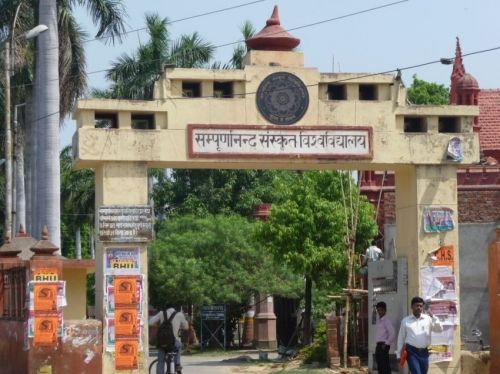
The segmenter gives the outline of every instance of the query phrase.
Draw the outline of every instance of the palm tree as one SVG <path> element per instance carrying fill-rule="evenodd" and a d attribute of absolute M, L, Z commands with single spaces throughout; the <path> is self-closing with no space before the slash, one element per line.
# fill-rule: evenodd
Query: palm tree
<path fill-rule="evenodd" d="M 152 99 L 154 84 L 163 71 L 164 65 L 173 64 L 178 67 L 197 68 L 204 66 L 210 61 L 214 52 L 214 46 L 203 40 L 197 32 L 190 35 L 183 35 L 178 40 L 172 41 L 167 27 L 168 23 L 168 18 L 162 19 L 157 13 L 152 14 L 146 14 L 146 26 L 150 39 L 147 43 L 139 47 L 134 54 L 122 54 L 112 66 L 105 77 L 111 82 L 111 88 L 107 90 L 93 90 L 91 95 L 101 97 L 127 99 Z"/>
<path fill-rule="evenodd" d="M 243 59 L 245 55 L 249 49 L 248 47 L 240 43 L 235 47 L 233 51 L 233 55 L 229 63 L 232 68 L 237 69 L 241 69 L 243 64 Z M 252 23 L 248 20 L 241 26 L 240 30 L 245 41 L 250 38 L 253 37 L 256 31 Z"/>
<path fill-rule="evenodd" d="M 82 257 L 81 238 L 82 227 L 86 226 L 91 227 L 93 223 L 95 200 L 95 180 L 94 171 L 89 169 L 77 170 L 73 169 L 72 146 L 67 146 L 60 152 L 61 180 L 61 194 L 62 222 L 70 229 L 70 233 L 75 233 L 75 252 L 78 259 Z M 71 239 L 62 234 L 62 242 L 63 246 L 67 251 L 69 246 L 67 244 Z"/>
<path fill-rule="evenodd" d="M 68 53 L 71 48 L 71 57 L 81 57 L 83 49 L 71 43 L 73 37 L 82 37 L 74 21 L 65 10 L 71 10 L 75 4 L 86 4 L 94 22 L 99 24 L 99 30 L 96 37 L 106 37 L 113 41 L 124 30 L 123 21 L 124 9 L 120 1 L 112 0 L 89 0 L 85 1 L 71 0 L 39 0 L 39 22 L 49 26 L 49 30 L 40 37 L 37 44 L 36 75 L 35 93 L 37 113 L 36 123 L 38 147 L 36 152 L 37 156 L 36 177 L 37 204 L 36 208 L 38 217 L 35 228 L 40 227 L 42 223 L 48 226 L 50 240 L 60 247 L 60 180 L 59 157 L 59 124 L 64 110 L 68 109 L 81 92 L 77 90 L 71 95 L 64 92 L 64 99 L 61 104 L 62 113 L 60 112 L 59 69 L 63 67 L 69 67 L 75 74 L 81 72 L 78 65 L 72 58 L 68 58 Z M 85 79 L 78 80 L 74 74 L 69 74 L 62 77 L 63 88 L 70 88 L 77 80 L 83 90 Z M 59 37 L 64 29 L 58 29 L 58 17 L 61 13 L 65 17 L 62 24 L 68 26 L 72 33 L 65 38 L 61 38 L 61 47 L 59 41 Z M 60 60 L 60 48 L 63 54 Z"/>

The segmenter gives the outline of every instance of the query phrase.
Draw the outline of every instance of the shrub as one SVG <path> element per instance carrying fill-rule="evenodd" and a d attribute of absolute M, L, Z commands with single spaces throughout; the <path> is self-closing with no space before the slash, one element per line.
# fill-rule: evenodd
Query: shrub
<path fill-rule="evenodd" d="M 315 362 L 326 363 L 327 357 L 326 358 L 327 348 L 327 339 L 326 326 L 326 322 L 323 318 L 318 324 L 316 329 L 316 333 L 312 344 L 301 349 L 300 353 L 303 358 L 304 364 L 309 364 Z"/>

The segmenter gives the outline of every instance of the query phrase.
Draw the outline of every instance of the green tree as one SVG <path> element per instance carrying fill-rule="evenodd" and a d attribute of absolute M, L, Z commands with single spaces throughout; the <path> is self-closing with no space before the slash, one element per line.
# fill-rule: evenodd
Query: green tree
<path fill-rule="evenodd" d="M 208 170 L 186 169 L 174 169 L 170 174 L 156 173 L 157 182 L 153 191 L 153 198 L 155 202 L 157 216 L 161 217 L 186 214 L 193 214 L 199 216 L 204 216 L 210 214 L 238 214 L 248 218 L 252 217 L 254 207 L 260 203 L 271 203 L 276 200 L 277 196 L 276 192 L 272 185 L 276 176 L 287 172 L 263 170 L 226 170 L 212 169 Z"/>
<path fill-rule="evenodd" d="M 413 77 L 413 81 L 411 86 L 408 90 L 408 99 L 412 104 L 416 104 L 423 105 L 421 104 L 440 105 L 447 105 L 449 102 L 449 89 L 441 84 L 434 83 L 425 81 L 425 80 L 418 79 L 416 73 Z"/>
<path fill-rule="evenodd" d="M 247 302 L 251 295 L 257 292 L 266 294 L 273 293 L 288 296 L 296 295 L 299 280 L 283 266 L 274 262 L 273 257 L 254 241 L 254 231 L 255 223 L 235 215 L 220 215 L 197 218 L 190 215 L 170 219 L 164 222 L 155 239 L 148 247 L 150 304 L 160 307 L 167 301 L 179 304 L 193 304 L 198 305 L 216 303 L 230 303 L 237 304 Z"/>
<path fill-rule="evenodd" d="M 281 199 L 273 205 L 269 220 L 260 225 L 257 236 L 264 245 L 268 247 L 277 260 L 281 260 L 298 274 L 304 275 L 305 281 L 304 343 L 310 342 L 311 332 L 312 286 L 314 282 L 327 285 L 334 282 L 340 285 L 346 285 L 346 237 L 350 234 L 346 222 L 352 218 L 354 213 L 352 205 L 348 204 L 342 190 L 348 183 L 349 175 L 334 171 L 316 171 L 314 172 L 302 172 L 295 174 L 286 174 L 275 182 L 275 187 L 281 195 Z M 371 205 L 362 196 L 359 213 L 355 218 L 358 222 L 356 242 L 360 252 L 375 235 L 377 229 Z M 347 191 L 348 195 L 354 196 L 359 192 L 354 188 Z"/>
<path fill-rule="evenodd" d="M 73 167 L 72 146 L 67 146 L 60 152 L 61 184 L 61 201 L 62 219 L 61 242 L 64 255 L 78 258 L 82 258 L 82 242 L 85 248 L 90 248 L 92 243 L 90 241 L 90 234 L 93 224 L 95 207 L 95 182 L 94 171 L 90 169 L 75 170 Z M 88 251 L 85 255 L 89 256 L 91 251 Z"/>
<path fill-rule="evenodd" d="M 248 47 L 240 43 L 233 50 L 233 54 L 229 64 L 230 67 L 236 69 L 242 69 L 243 65 L 243 59 L 245 55 L 248 51 Z M 253 37 L 256 31 L 252 23 L 248 20 L 243 23 L 240 29 L 242 35 L 245 41 L 250 38 Z"/>
<path fill-rule="evenodd" d="M 167 18 L 161 18 L 158 14 L 146 14 L 146 28 L 150 38 L 148 42 L 141 46 L 133 54 L 124 54 L 112 63 L 112 67 L 105 76 L 111 83 L 111 88 L 107 90 L 93 90 L 93 95 L 98 97 L 128 99 L 143 99 L 148 100 L 153 98 L 154 84 L 163 72 L 165 64 L 173 64 L 178 67 L 189 68 L 198 68 L 209 62 L 214 52 L 214 46 L 203 40 L 197 32 L 187 35 L 182 35 L 179 39 L 172 41 L 169 34 Z"/>

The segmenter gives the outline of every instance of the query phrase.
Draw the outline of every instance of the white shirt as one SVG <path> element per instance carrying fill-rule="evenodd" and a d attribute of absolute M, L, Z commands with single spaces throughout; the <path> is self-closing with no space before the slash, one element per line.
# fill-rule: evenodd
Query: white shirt
<path fill-rule="evenodd" d="M 384 255 L 381 249 L 376 246 L 372 245 L 373 246 L 368 247 L 365 253 L 365 257 L 366 261 L 377 261 L 384 257 Z"/>
<path fill-rule="evenodd" d="M 402 319 L 398 336 L 396 355 L 397 354 L 398 359 L 404 344 L 408 344 L 418 348 L 427 348 L 431 342 L 431 330 L 434 332 L 441 332 L 443 329 L 439 320 L 436 316 L 431 317 L 422 313 L 418 319 L 412 314 Z"/>
<path fill-rule="evenodd" d="M 178 341 L 180 341 L 179 334 L 179 329 L 186 330 L 190 327 L 189 326 L 187 320 L 182 312 L 177 312 L 177 313 L 172 320 L 172 326 L 174 335 Z M 160 311 L 154 316 L 149 320 L 149 325 L 154 325 L 163 323 L 164 319 L 163 311 Z M 169 308 L 166 313 L 168 319 L 174 311 L 174 308 Z"/>

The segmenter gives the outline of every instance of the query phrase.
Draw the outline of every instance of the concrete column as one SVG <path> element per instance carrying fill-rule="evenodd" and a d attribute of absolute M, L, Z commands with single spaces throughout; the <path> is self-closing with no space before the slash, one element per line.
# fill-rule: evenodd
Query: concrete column
<path fill-rule="evenodd" d="M 440 165 L 436 166 L 420 165 L 414 165 L 398 168 L 395 175 L 396 189 L 396 248 L 398 257 L 403 256 L 408 258 L 408 310 L 410 310 L 410 302 L 412 297 L 421 296 L 420 281 L 420 267 L 429 264 L 428 253 L 443 244 L 455 246 L 455 262 L 454 267 L 457 284 L 459 284 L 459 267 L 458 228 L 457 189 L 456 165 Z M 452 209 L 454 213 L 455 230 L 439 233 L 425 233 L 423 229 L 423 209 L 429 207 L 444 207 Z M 453 362 L 443 362 L 431 365 L 429 372 L 454 373 L 460 370 L 460 326 L 456 326 L 454 335 L 453 348 Z"/>
<path fill-rule="evenodd" d="M 147 169 L 145 163 L 135 162 L 107 162 L 96 168 L 95 176 L 96 180 L 96 216 L 98 211 L 98 207 L 104 205 L 144 205 L 148 204 L 147 181 Z M 148 330 L 147 326 L 148 316 L 148 284 L 147 243 L 109 243 L 96 241 L 96 301 L 96 318 L 101 320 L 103 324 L 103 338 L 104 348 L 102 364 L 102 373 L 115 373 L 114 354 L 105 351 L 106 338 L 108 333 L 105 321 L 104 288 L 104 248 L 110 246 L 132 246 L 139 247 L 141 272 L 144 276 L 143 285 L 142 316 L 144 323 L 141 336 L 143 349 L 140 353 L 139 362 L 139 372 L 147 371 L 149 347 L 148 342 Z M 95 221 L 98 222 L 98 216 Z"/>
<path fill-rule="evenodd" d="M 500 373 L 500 320 L 498 317 L 500 314 L 500 226 L 496 230 L 496 238 L 489 244 L 488 273 L 489 306 L 489 323 L 490 347 L 490 357 L 491 361 L 489 374 Z"/>

